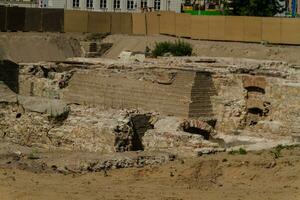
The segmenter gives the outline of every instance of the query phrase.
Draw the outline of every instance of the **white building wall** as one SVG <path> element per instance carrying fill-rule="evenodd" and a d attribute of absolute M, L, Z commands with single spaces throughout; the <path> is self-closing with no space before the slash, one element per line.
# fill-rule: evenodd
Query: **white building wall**
<path fill-rule="evenodd" d="M 66 3 L 65 7 L 67 8 L 65 9 L 72 9 L 72 0 L 67 0 Z"/>
<path fill-rule="evenodd" d="M 94 10 L 99 10 L 100 8 L 100 1 L 96 1 L 94 0 L 94 6 L 93 4 Z"/>
<path fill-rule="evenodd" d="M 180 13 L 181 11 L 181 1 L 179 0 L 173 0 L 175 1 L 170 0 L 170 10 L 172 11 L 176 11 L 174 12 Z"/>
<path fill-rule="evenodd" d="M 65 8 L 65 6 L 67 3 L 67 1 L 63 0 L 48 0 L 48 7 L 57 8 Z"/>
<path fill-rule="evenodd" d="M 160 0 L 161 2 L 160 10 L 163 11 L 167 11 L 167 10 L 171 11 L 180 12 L 181 10 L 181 0 Z M 48 0 L 48 7 L 53 8 L 59 8 L 74 9 L 73 6 L 73 0 Z M 141 12 L 141 0 L 134 0 L 136 5 L 137 5 L 137 8 L 133 10 L 128 10 L 127 7 L 127 0 L 121 0 L 120 4 L 121 8 L 120 11 L 123 12 Z M 107 0 L 107 9 L 105 10 L 100 9 L 100 0 L 94 0 L 93 3 L 93 10 L 98 11 L 107 11 L 112 12 L 114 11 L 113 4 L 113 0 Z M 79 9 L 83 10 L 87 10 L 86 5 L 86 0 L 79 0 L 80 4 Z M 154 7 L 154 0 L 148 0 L 147 3 L 148 7 L 153 9 Z"/>

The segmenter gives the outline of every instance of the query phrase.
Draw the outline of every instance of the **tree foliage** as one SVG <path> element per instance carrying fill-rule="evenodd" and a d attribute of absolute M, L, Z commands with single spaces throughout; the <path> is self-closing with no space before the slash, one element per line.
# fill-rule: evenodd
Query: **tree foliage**
<path fill-rule="evenodd" d="M 284 4 L 285 0 L 233 0 L 229 2 L 224 4 L 224 8 L 225 14 L 229 15 L 248 16 L 273 16 L 279 13 L 282 13 L 284 8 Z"/>

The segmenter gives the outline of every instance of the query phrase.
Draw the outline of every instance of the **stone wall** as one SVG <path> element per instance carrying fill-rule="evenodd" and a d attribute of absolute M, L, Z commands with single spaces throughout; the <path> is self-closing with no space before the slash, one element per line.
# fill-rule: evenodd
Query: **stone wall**
<path fill-rule="evenodd" d="M 135 77 L 130 77 L 125 74 L 107 74 L 91 72 L 76 73 L 69 82 L 69 86 L 64 93 L 64 99 L 68 102 L 75 103 L 99 105 L 112 108 L 121 109 L 140 109 L 148 111 L 156 111 L 163 114 L 183 117 L 188 118 L 209 117 L 213 116 L 212 111 L 212 106 L 210 100 L 210 96 L 215 94 L 210 73 L 200 72 L 191 72 L 183 71 L 158 73 L 152 81 L 139 79 Z"/>
<path fill-rule="evenodd" d="M 279 138 L 283 138 L 297 132 L 298 125 L 300 122 L 299 118 L 300 108 L 299 100 L 300 84 L 287 79 L 279 77 L 262 76 L 255 76 L 243 74 L 228 74 L 228 75 L 221 77 L 217 75 L 213 78 L 214 84 L 219 95 L 212 99 L 213 110 L 217 120 L 217 124 L 216 128 L 219 133 L 230 135 L 244 135 L 272 139 Z"/>
<path fill-rule="evenodd" d="M 89 106 L 93 105 L 104 108 L 106 110 L 111 108 L 128 110 L 135 109 L 143 111 L 160 113 L 162 117 L 175 116 L 181 120 L 189 118 L 209 123 L 215 130 L 217 135 L 226 137 L 245 138 L 253 137 L 262 140 L 290 139 L 293 134 L 299 134 L 300 120 L 300 108 L 299 99 L 300 87 L 299 80 L 300 76 L 299 70 L 292 66 L 279 62 L 246 60 L 216 59 L 189 58 L 185 60 L 173 57 L 168 59 L 147 60 L 144 64 L 137 62 L 128 64 L 117 61 L 107 64 L 103 63 L 78 69 L 70 66 L 61 69 L 71 70 L 72 74 L 68 72 L 59 73 L 59 65 L 55 65 L 53 71 L 46 76 L 39 73 L 32 74 L 32 70 L 22 70 L 23 74 L 19 78 L 21 95 L 36 96 L 41 96 L 49 98 L 60 98 L 68 103 L 76 103 Z M 64 88 L 59 87 L 62 77 L 71 77 Z"/>

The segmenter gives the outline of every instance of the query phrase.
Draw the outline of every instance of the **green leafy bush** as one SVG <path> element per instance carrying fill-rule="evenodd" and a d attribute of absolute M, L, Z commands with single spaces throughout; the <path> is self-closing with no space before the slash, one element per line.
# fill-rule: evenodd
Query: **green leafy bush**
<path fill-rule="evenodd" d="M 166 55 L 164 54 L 169 53 L 174 56 L 191 56 L 193 48 L 192 48 L 191 44 L 181 40 L 178 40 L 174 42 L 167 41 L 163 42 L 159 42 L 155 44 L 155 47 L 153 51 L 152 50 L 152 54 L 154 57 Z"/>

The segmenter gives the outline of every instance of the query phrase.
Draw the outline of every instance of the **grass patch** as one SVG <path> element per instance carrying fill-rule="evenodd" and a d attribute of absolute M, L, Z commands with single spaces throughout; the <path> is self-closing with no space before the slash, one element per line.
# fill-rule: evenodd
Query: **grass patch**
<path fill-rule="evenodd" d="M 167 41 L 163 42 L 159 42 L 155 43 L 155 46 L 153 51 L 152 52 L 152 56 L 154 57 L 163 56 L 168 53 L 169 53 L 174 56 L 191 56 L 192 54 L 193 49 L 190 43 L 180 40 L 178 40 L 174 42 Z"/>

